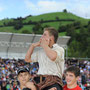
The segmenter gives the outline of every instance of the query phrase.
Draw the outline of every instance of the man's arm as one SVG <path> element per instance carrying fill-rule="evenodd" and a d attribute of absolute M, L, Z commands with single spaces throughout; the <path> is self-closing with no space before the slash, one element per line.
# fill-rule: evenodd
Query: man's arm
<path fill-rule="evenodd" d="M 26 62 L 33 62 L 31 60 L 31 56 L 33 52 L 34 48 L 34 46 L 32 44 L 26 54 L 25 59 Z"/>
<path fill-rule="evenodd" d="M 46 54 L 50 59 L 50 60 L 55 61 L 57 56 L 57 52 L 51 49 L 49 46 L 45 45 L 43 47 Z"/>
<path fill-rule="evenodd" d="M 25 59 L 26 62 L 33 62 L 31 60 L 31 56 L 35 47 L 40 46 L 40 40 L 39 42 L 33 43 L 30 47 L 26 54 Z"/>
<path fill-rule="evenodd" d="M 44 50 L 46 54 L 50 59 L 50 60 L 55 61 L 57 56 L 57 52 L 53 50 L 48 46 L 49 40 L 47 40 L 43 38 L 42 37 L 41 46 Z"/>

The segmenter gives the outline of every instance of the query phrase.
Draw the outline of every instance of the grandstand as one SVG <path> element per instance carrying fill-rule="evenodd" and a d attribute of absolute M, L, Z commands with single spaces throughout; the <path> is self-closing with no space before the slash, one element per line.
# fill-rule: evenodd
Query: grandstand
<path fill-rule="evenodd" d="M 36 42 L 40 39 L 41 35 L 31 34 L 23 34 L 9 33 L 0 32 L 0 57 L 5 58 L 9 58 L 13 59 L 11 58 L 19 59 L 17 58 L 24 59 L 26 53 L 31 43 L 32 43 Z M 67 42 L 69 41 L 70 37 L 68 36 L 61 36 L 60 38 L 59 36 L 57 43 L 61 46 L 65 48 L 67 48 Z M 40 48 L 35 49 L 37 50 Z"/>

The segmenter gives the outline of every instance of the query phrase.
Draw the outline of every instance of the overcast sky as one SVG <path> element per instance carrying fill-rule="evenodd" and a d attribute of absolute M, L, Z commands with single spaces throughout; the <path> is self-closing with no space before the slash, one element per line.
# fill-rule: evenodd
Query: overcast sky
<path fill-rule="evenodd" d="M 90 0 L 0 0 L 0 19 L 9 18 L 16 18 L 22 16 L 20 17 L 24 17 L 30 15 L 38 15 L 46 13 L 57 12 L 61 12 L 64 10 L 62 9 L 67 9 L 67 11 L 72 13 L 76 15 L 81 17 L 90 19 Z"/>

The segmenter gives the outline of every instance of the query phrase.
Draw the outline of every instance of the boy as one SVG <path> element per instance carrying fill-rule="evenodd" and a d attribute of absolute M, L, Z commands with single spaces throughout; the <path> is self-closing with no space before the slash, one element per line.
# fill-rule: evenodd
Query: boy
<path fill-rule="evenodd" d="M 63 90 L 82 90 L 77 84 L 78 78 L 79 80 L 80 73 L 80 69 L 75 66 L 72 66 L 66 69 L 66 73 L 65 78 L 67 83 L 63 88 Z"/>
<path fill-rule="evenodd" d="M 27 68 L 23 67 L 19 68 L 17 72 L 18 74 L 18 76 L 17 77 L 20 84 L 20 86 L 18 87 L 19 88 L 14 90 L 24 90 L 26 87 L 27 89 L 26 90 L 36 90 L 36 88 L 34 84 L 33 83 L 33 82 L 28 81 L 30 80 L 30 76 L 29 71 Z"/>

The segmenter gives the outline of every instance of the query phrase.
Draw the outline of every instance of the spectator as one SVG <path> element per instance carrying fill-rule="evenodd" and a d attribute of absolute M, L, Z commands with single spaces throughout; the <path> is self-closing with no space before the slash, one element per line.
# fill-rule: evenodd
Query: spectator
<path fill-rule="evenodd" d="M 79 86 L 78 84 L 77 86 L 77 82 L 78 80 L 80 75 L 80 71 L 79 68 L 76 67 L 76 66 L 72 66 L 66 69 L 66 73 L 65 78 L 67 83 L 63 88 L 63 90 L 82 90 Z"/>
<path fill-rule="evenodd" d="M 2 81 L 2 85 L 1 90 L 7 90 L 6 87 L 6 83 L 7 85 L 6 81 Z"/>
<path fill-rule="evenodd" d="M 33 82 L 28 81 L 30 80 L 30 76 L 29 71 L 27 68 L 23 67 L 22 67 L 18 69 L 18 80 L 20 84 L 20 85 L 14 88 L 14 90 L 16 90 L 17 87 L 19 90 L 24 90 L 26 87 L 27 89 L 26 90 L 28 89 L 31 90 L 36 90 L 36 88 L 34 84 L 33 83 Z"/>
<path fill-rule="evenodd" d="M 86 76 L 84 72 L 81 74 L 81 81 L 82 85 L 85 85 L 86 83 Z"/>

